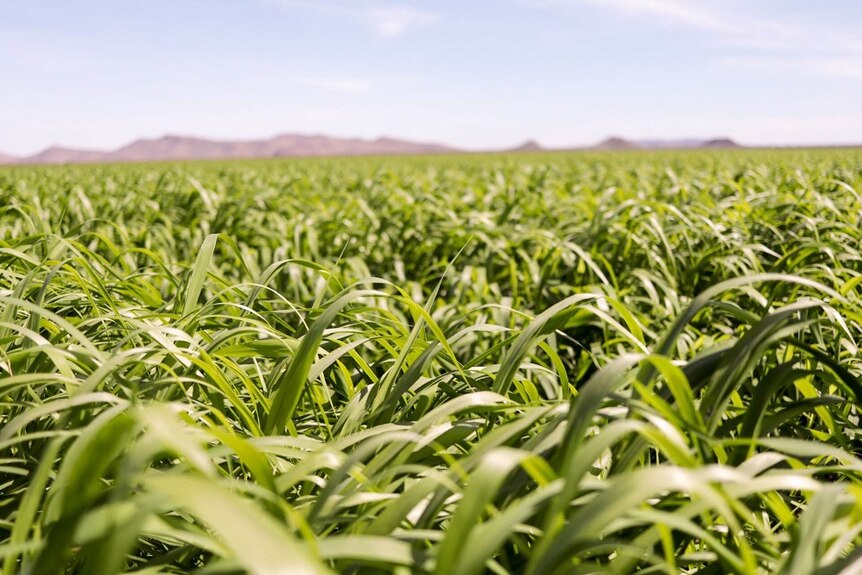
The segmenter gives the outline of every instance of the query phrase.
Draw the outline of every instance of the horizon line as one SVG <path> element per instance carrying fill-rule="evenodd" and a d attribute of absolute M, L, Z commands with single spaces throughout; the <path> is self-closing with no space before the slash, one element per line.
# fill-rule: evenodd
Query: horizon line
<path fill-rule="evenodd" d="M 0 150 L 0 165 L 74 164 L 89 163 L 215 160 L 320 157 L 382 156 L 438 154 L 467 154 L 533 152 L 618 151 L 630 150 L 651 151 L 693 150 L 700 149 L 787 149 L 850 149 L 862 147 L 862 143 L 839 142 L 814 144 L 785 143 L 751 144 L 741 143 L 728 136 L 663 138 L 659 137 L 628 137 L 612 135 L 593 143 L 556 146 L 545 146 L 535 138 L 527 138 L 515 145 L 487 148 L 462 147 L 446 143 L 402 138 L 385 134 L 372 137 L 360 136 L 333 136 L 319 131 L 309 132 L 279 132 L 269 136 L 233 138 L 212 137 L 178 132 L 168 132 L 156 137 L 140 136 L 113 148 L 86 148 L 62 144 L 52 144 L 31 154 L 11 154 Z M 381 153 L 358 151 L 343 151 L 330 154 L 325 152 L 304 151 L 268 156 L 253 154 L 239 157 L 227 155 L 220 157 L 209 155 L 194 158 L 194 152 L 189 156 L 158 159 L 138 158 L 100 158 L 59 161 L 39 161 L 38 157 L 52 153 L 90 154 L 110 156 L 134 145 L 156 144 L 172 140 L 198 142 L 202 144 L 237 145 L 261 144 L 289 137 L 311 139 L 325 139 L 331 143 L 382 144 L 428 147 L 429 150 L 385 151 Z"/>

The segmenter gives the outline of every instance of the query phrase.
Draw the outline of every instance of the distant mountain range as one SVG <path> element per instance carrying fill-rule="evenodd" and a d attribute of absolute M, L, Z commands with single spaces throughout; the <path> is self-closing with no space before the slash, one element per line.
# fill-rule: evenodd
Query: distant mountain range
<path fill-rule="evenodd" d="M 630 140 L 615 136 L 612 136 L 594 145 L 588 146 L 564 148 L 548 148 L 541 146 L 536 140 L 528 140 L 522 144 L 503 151 L 512 152 L 572 151 L 607 150 L 672 150 L 695 149 L 727 149 L 744 147 L 729 138 L 717 138 L 704 140 L 698 139 L 680 139 L 660 140 L 656 139 Z"/>
<path fill-rule="evenodd" d="M 155 139 L 140 139 L 114 150 L 108 151 L 86 150 L 52 146 L 34 155 L 20 158 L 0 156 L 0 162 L 30 164 L 113 162 L 156 161 L 321 156 L 424 154 L 451 152 L 457 151 L 444 145 L 413 142 L 388 138 L 369 140 L 354 138 L 338 138 L 319 135 L 284 134 L 269 139 L 236 141 L 212 140 L 194 137 L 170 135 Z"/>
<path fill-rule="evenodd" d="M 618 137 L 610 137 L 595 146 L 596 149 L 620 150 L 621 149 L 645 149 L 649 150 L 668 149 L 686 149 L 709 148 L 715 149 L 728 148 L 739 148 L 741 146 L 729 138 L 717 138 L 705 140 L 693 139 L 663 140 L 650 139 L 640 140 L 629 140 Z"/>
<path fill-rule="evenodd" d="M 340 138 L 318 135 L 283 134 L 269 139 L 233 141 L 229 140 L 214 140 L 185 136 L 169 135 L 155 139 L 140 139 L 112 151 L 88 150 L 53 146 L 31 156 L 19 157 L 0 154 L 0 164 L 46 164 L 163 161 L 254 158 L 419 154 L 459 153 L 464 151 L 441 144 L 423 143 L 384 137 L 371 140 L 356 138 Z M 618 137 L 611 137 L 594 146 L 570 149 L 591 150 L 724 148 L 740 147 L 728 138 L 705 140 L 628 140 Z M 532 139 L 506 152 L 529 152 L 552 151 Z"/>

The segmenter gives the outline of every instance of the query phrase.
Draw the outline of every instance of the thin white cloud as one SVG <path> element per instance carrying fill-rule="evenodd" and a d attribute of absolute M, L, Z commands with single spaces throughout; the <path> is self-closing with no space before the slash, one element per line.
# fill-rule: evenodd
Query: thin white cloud
<path fill-rule="evenodd" d="M 848 80 L 862 80 L 862 58 L 844 58 L 836 56 L 816 57 L 760 56 L 735 56 L 718 58 L 713 61 L 722 66 L 737 69 L 743 69 L 766 73 L 775 72 L 795 74 L 801 74 L 826 78 Z"/>
<path fill-rule="evenodd" d="M 311 10 L 328 15 L 331 17 L 358 23 L 383 38 L 393 38 L 402 36 L 411 31 L 425 26 L 439 20 L 438 15 L 427 10 L 414 8 L 400 3 L 380 0 L 347 0 L 325 1 L 299 0 L 257 0 L 265 4 L 287 10 Z"/>
<path fill-rule="evenodd" d="M 373 86 L 371 82 L 363 79 L 344 77 L 301 77 L 293 79 L 295 83 L 305 86 L 334 92 L 354 94 L 360 94 L 370 92 Z"/>
<path fill-rule="evenodd" d="M 805 22 L 783 20 L 781 17 L 767 18 L 753 14 L 745 9 L 747 4 L 730 2 L 679 0 L 526 0 L 531 5 L 549 7 L 574 7 L 587 4 L 603 10 L 614 12 L 627 17 L 651 19 L 659 25 L 687 28 L 705 32 L 717 48 L 723 48 L 729 53 L 728 57 L 716 58 L 715 62 L 724 66 L 787 73 L 798 73 L 836 79 L 859 79 L 862 74 L 862 39 L 857 32 L 823 27 Z"/>
<path fill-rule="evenodd" d="M 690 2 L 678 2 L 674 0 L 582 0 L 583 2 L 632 15 L 641 15 L 646 14 L 658 17 L 665 20 L 704 29 L 725 30 L 725 24 L 719 20 L 712 14 L 700 7 L 695 6 Z"/>
<path fill-rule="evenodd" d="M 432 23 L 437 19 L 435 15 L 424 11 L 404 6 L 383 6 L 370 10 L 369 21 L 376 32 L 383 37 L 395 37 L 403 35 L 411 29 L 423 26 Z"/>
<path fill-rule="evenodd" d="M 798 50 L 811 47 L 811 41 L 816 40 L 816 49 L 828 51 L 862 51 L 862 42 L 856 33 L 848 33 L 833 29 L 821 29 L 808 23 L 791 22 L 775 18 L 766 18 L 752 14 L 740 8 L 741 4 L 735 4 L 733 9 L 728 2 L 705 2 L 695 3 L 688 0 L 578 0 L 579 2 L 630 15 L 650 16 L 665 24 L 674 24 L 716 33 L 726 43 L 764 50 Z"/>

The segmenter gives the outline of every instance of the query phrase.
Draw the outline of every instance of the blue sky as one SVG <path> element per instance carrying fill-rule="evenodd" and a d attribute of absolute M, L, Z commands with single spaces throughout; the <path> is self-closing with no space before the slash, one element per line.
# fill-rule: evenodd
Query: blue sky
<path fill-rule="evenodd" d="M 371 137 L 383 135 L 449 143 L 469 148 L 506 147 L 532 137 L 549 146 L 590 144 L 612 134 L 635 138 L 732 137 L 749 144 L 812 144 L 862 142 L 862 3 L 857 0 L 441 0 L 424 2 L 401 0 L 0 0 L 0 152 L 24 154 L 55 144 L 109 149 L 136 138 L 173 133 L 225 138 L 254 138 L 289 132 Z"/>

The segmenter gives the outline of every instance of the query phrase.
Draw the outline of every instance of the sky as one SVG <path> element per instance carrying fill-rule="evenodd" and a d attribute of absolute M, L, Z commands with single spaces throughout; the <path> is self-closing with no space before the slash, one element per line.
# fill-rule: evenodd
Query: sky
<path fill-rule="evenodd" d="M 531 138 L 551 147 L 588 145 L 614 134 L 629 138 L 702 138 L 726 136 L 748 145 L 862 143 L 862 1 L 851 0 L 391 0 L 0 0 L 0 153 L 31 154 L 53 144 L 108 150 L 140 137 L 180 134 L 226 139 L 257 138 L 292 132 L 375 138 L 382 135 L 481 149 L 505 148 Z"/>

